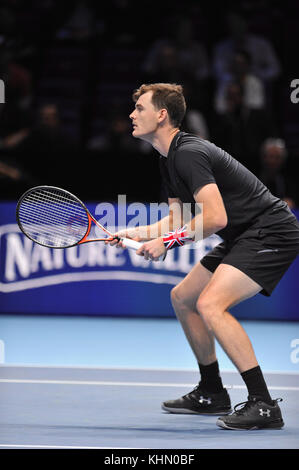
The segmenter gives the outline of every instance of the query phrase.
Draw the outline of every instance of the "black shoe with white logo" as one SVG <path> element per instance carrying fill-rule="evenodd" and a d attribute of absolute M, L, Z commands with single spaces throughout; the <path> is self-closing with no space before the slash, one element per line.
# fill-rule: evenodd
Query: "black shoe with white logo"
<path fill-rule="evenodd" d="M 221 414 L 228 414 L 231 410 L 231 404 L 229 396 L 226 389 L 224 389 L 218 393 L 212 393 L 204 391 L 199 383 L 191 392 L 176 400 L 170 400 L 162 403 L 162 409 L 171 413 L 192 414 L 206 414 L 210 415 Z"/>
<path fill-rule="evenodd" d="M 248 401 L 237 404 L 234 408 L 234 412 L 233 413 L 218 419 L 216 424 L 225 429 L 242 430 L 267 429 L 281 429 L 284 425 L 280 408 L 277 403 L 283 399 L 272 400 L 272 404 L 270 405 L 258 397 L 248 396 Z"/>

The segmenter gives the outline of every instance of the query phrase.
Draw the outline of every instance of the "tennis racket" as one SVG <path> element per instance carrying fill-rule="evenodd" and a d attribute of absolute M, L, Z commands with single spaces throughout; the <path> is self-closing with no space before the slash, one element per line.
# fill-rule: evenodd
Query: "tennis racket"
<path fill-rule="evenodd" d="M 89 242 L 118 240 L 122 242 L 123 246 L 137 250 L 143 244 L 128 238 L 120 238 L 110 232 L 103 226 L 95 220 L 83 203 L 76 196 L 65 190 L 56 187 L 48 186 L 37 186 L 27 191 L 22 195 L 17 204 L 16 213 L 17 222 L 22 232 L 32 241 L 46 247 L 53 248 L 67 248 Z M 99 238 L 89 238 L 94 223 L 103 232 L 103 236 Z"/>

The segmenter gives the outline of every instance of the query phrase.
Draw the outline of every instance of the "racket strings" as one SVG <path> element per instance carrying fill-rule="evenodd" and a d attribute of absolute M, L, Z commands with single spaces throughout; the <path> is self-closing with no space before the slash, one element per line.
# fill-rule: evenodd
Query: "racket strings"
<path fill-rule="evenodd" d="M 61 202 L 61 204 L 68 204 L 69 207 L 74 215 L 77 213 L 77 214 L 81 215 L 83 209 L 81 205 L 76 201 L 72 199 L 68 199 L 64 196 L 63 198 L 61 194 L 58 193 L 54 198 L 53 194 L 48 191 L 41 194 L 39 194 L 40 203 L 41 202 L 51 202 L 51 201 L 55 203 Z M 30 192 L 27 198 L 27 199 L 36 202 L 36 195 L 31 193 L 30 195 Z M 63 210 L 59 211 L 57 206 L 55 206 L 56 208 L 57 213 L 64 214 L 64 207 L 66 206 L 61 205 L 62 209 Z"/>
<path fill-rule="evenodd" d="M 36 214 L 31 214 L 29 220 L 24 221 L 24 217 L 28 217 L 29 216 L 25 213 L 21 215 L 21 222 L 23 226 L 25 232 L 27 232 L 30 237 L 35 240 L 46 245 L 53 246 L 60 246 L 58 247 L 68 246 L 77 242 L 83 237 L 85 233 L 85 229 L 81 232 L 76 229 L 76 233 L 72 228 L 72 234 L 68 233 L 69 228 L 67 222 L 60 221 L 54 220 L 49 220 L 45 221 L 44 219 L 40 220 L 37 219 Z"/>
<path fill-rule="evenodd" d="M 44 201 L 49 202 L 51 201 L 56 203 L 59 202 L 69 204 L 71 204 L 72 210 L 72 211 L 77 212 L 81 214 L 83 209 L 80 203 L 74 199 L 71 198 L 71 196 L 68 198 L 64 195 L 59 192 L 55 193 L 55 195 L 52 193 L 48 191 L 44 191 L 41 193 L 40 189 L 39 197 L 40 201 Z M 29 193 L 27 197 L 28 200 L 32 198 L 35 202 L 36 200 L 36 194 L 34 193 Z M 81 209 L 78 212 L 77 208 Z"/>
<path fill-rule="evenodd" d="M 53 217 L 50 222 L 43 220 L 43 224 L 42 222 L 37 220 L 36 213 L 33 213 L 32 209 L 30 206 L 28 212 L 23 207 L 20 213 L 20 219 L 24 229 L 33 239 L 38 237 L 38 241 L 46 243 L 46 238 L 55 235 L 56 244 L 58 243 L 60 247 L 61 245 L 58 240 L 58 237 L 62 238 L 66 244 L 72 243 L 73 239 L 73 236 L 69 236 L 66 232 L 68 228 L 66 224 L 62 225 L 62 220 Z M 38 215 L 42 215 L 42 211 L 40 211 Z M 24 221 L 24 217 L 28 218 Z M 48 224 L 52 223 L 52 226 Z M 36 236 L 32 235 L 36 233 Z"/>
<path fill-rule="evenodd" d="M 67 227 L 66 225 L 61 227 L 61 223 L 59 227 L 55 221 L 55 224 L 52 221 L 52 226 L 43 224 L 35 219 L 29 221 L 26 223 L 22 222 L 25 232 L 34 240 L 38 242 L 47 246 L 56 246 L 60 247 L 72 245 L 82 238 L 84 235 L 77 237 L 72 234 L 71 236 L 66 233 Z"/>
<path fill-rule="evenodd" d="M 47 246 L 60 247 L 70 246 L 75 244 L 83 238 L 87 230 L 89 223 L 89 219 L 85 209 L 78 201 L 69 194 L 62 190 L 54 189 L 50 191 L 47 189 L 38 189 L 27 194 L 20 204 L 19 209 L 19 220 L 25 233 L 27 233 L 31 239 Z"/>
<path fill-rule="evenodd" d="M 24 201 L 21 209 L 24 213 L 26 211 L 26 207 L 25 205 L 26 203 L 30 211 L 27 211 L 29 217 L 31 212 L 33 209 L 33 211 L 38 209 L 38 214 L 40 215 L 44 215 L 45 219 L 47 218 L 48 214 L 48 210 L 45 210 L 46 206 L 44 204 L 40 204 L 37 208 L 35 199 L 31 198 L 28 198 L 29 203 L 35 203 L 33 204 L 28 205 L 26 200 L 26 202 Z M 61 216 L 62 218 L 65 214 L 65 206 L 61 206 L 62 208 L 63 209 L 59 210 L 60 209 L 58 205 L 55 205 L 55 214 L 52 214 L 51 220 L 55 220 L 56 219 L 59 223 L 61 220 Z M 72 206 L 68 208 L 72 211 L 73 217 L 73 221 L 74 223 L 78 223 L 75 217 L 78 213 L 80 215 L 82 214 L 77 211 Z"/>

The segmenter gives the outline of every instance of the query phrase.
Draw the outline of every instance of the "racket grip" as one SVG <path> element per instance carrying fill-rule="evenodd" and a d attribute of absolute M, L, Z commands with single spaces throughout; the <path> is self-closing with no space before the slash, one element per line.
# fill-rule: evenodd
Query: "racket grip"
<path fill-rule="evenodd" d="M 122 238 L 120 239 L 122 243 L 126 248 L 130 248 L 136 250 L 137 250 L 141 247 L 143 243 L 139 242 L 136 241 L 131 239 L 126 238 Z M 159 259 L 160 260 L 164 261 L 165 257 L 166 259 L 167 250 L 164 256 L 163 254 Z"/>
<path fill-rule="evenodd" d="M 130 249 L 138 250 L 142 245 L 142 243 L 136 241 L 128 238 L 121 238 L 121 241 L 123 245 L 127 248 L 132 248 Z"/>

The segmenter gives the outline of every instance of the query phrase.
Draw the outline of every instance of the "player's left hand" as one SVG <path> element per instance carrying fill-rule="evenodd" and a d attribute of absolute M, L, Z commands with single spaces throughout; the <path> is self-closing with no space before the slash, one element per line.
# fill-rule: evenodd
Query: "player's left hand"
<path fill-rule="evenodd" d="M 165 255 L 166 251 L 165 245 L 164 244 L 162 238 L 158 238 L 144 243 L 136 252 L 137 255 L 144 256 L 145 259 L 148 260 L 158 261 L 162 255 Z"/>

